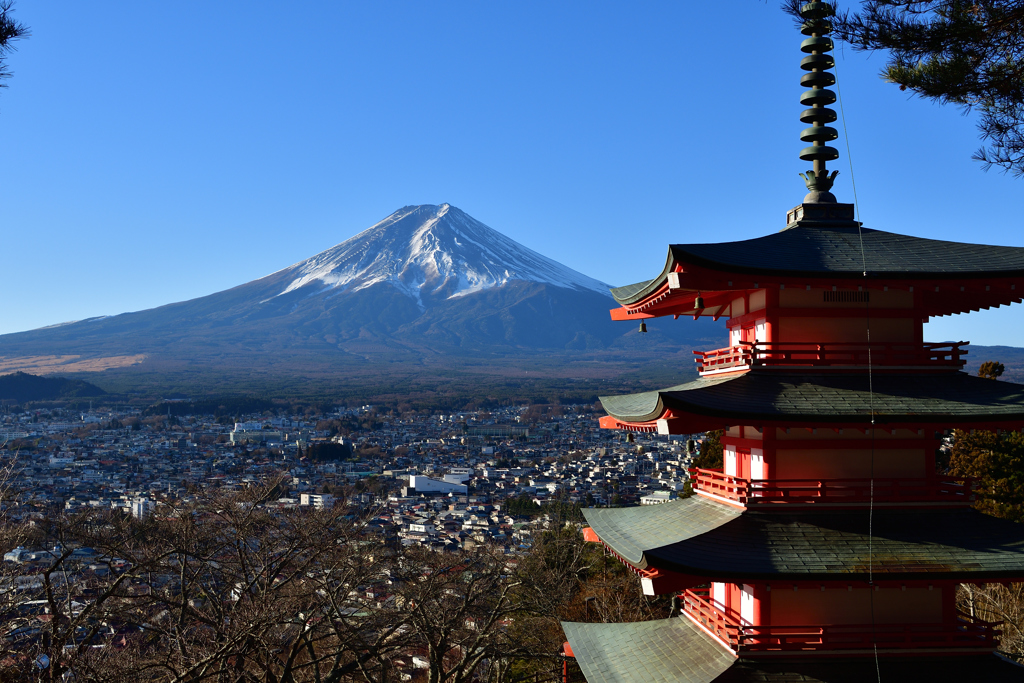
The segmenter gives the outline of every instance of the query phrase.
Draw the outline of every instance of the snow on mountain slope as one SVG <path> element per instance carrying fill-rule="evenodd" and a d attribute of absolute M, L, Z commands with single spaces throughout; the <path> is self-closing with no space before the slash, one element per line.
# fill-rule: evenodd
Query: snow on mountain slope
<path fill-rule="evenodd" d="M 607 295 L 609 286 L 586 276 L 521 245 L 448 204 L 404 207 L 365 231 L 307 260 L 294 265 L 281 272 L 290 282 L 280 294 L 284 294 L 305 286 L 319 283 L 322 289 L 356 292 L 381 282 L 390 283 L 422 303 L 423 294 L 452 299 L 499 286 L 514 280 L 544 283 L 569 289 L 594 291 Z"/>

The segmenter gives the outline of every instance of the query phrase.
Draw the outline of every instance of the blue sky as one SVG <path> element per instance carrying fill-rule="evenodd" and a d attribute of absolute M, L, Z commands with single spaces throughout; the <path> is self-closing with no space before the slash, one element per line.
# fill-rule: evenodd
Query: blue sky
<path fill-rule="evenodd" d="M 16 14 L 33 32 L 9 61 L 15 75 L 0 93 L 4 266 L 0 273 L 0 334 L 203 296 L 266 275 L 344 240 L 405 205 L 449 202 L 533 249 L 615 286 L 646 279 L 660 271 L 668 243 L 745 239 L 778 230 L 804 193 L 799 152 L 799 33 L 774 1 L 729 3 L 633 2 L 309 2 L 43 3 L 20 0 Z M 969 157 L 979 144 L 972 116 L 914 99 L 878 78 L 883 58 L 837 50 L 838 70 L 862 221 L 868 227 L 939 239 L 1024 246 L 1024 181 L 982 169 Z M 926 338 L 1024 346 L 1024 305 L 930 322 Z M 836 193 L 841 201 L 853 201 L 846 135 L 841 136 Z"/>

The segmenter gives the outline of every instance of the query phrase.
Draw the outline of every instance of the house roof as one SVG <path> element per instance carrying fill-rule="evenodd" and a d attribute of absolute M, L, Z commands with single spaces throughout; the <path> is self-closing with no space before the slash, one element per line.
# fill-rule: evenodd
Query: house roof
<path fill-rule="evenodd" d="M 847 374 L 800 373 L 754 370 L 738 375 L 710 377 L 656 391 L 600 398 L 603 408 L 615 419 L 628 423 L 645 422 L 661 418 L 668 409 L 675 413 L 725 418 L 742 418 L 745 423 L 760 420 L 857 423 L 870 421 L 872 413 L 877 422 L 937 422 L 949 427 L 980 421 L 1007 421 L 1024 419 L 1024 385 L 975 377 L 962 372 L 929 375 L 875 373 L 870 391 L 867 373 Z"/>
<path fill-rule="evenodd" d="M 768 661 L 734 656 L 684 616 L 644 622 L 620 624 L 562 622 L 563 628 L 573 653 L 588 683 L 860 683 L 878 678 L 888 681 L 922 680 L 932 683 L 961 683 L 969 680 L 996 683 L 1024 681 L 1024 667 L 992 654 L 960 656 L 896 657 L 869 658 L 815 657 L 806 655 L 781 660 L 775 657 Z"/>
<path fill-rule="evenodd" d="M 670 245 L 665 267 L 660 275 L 651 280 L 612 289 L 612 294 L 620 304 L 632 304 L 648 295 L 665 282 L 668 273 L 674 271 L 677 264 L 689 264 L 724 272 L 764 276 L 853 278 L 878 277 L 905 279 L 953 279 L 987 277 L 1024 277 L 1024 248 L 974 244 L 928 239 L 847 225 L 824 227 L 795 227 L 757 238 L 731 242 Z"/>
<path fill-rule="evenodd" d="M 641 569 L 654 568 L 718 579 L 797 580 L 868 580 L 870 573 L 875 579 L 902 580 L 954 577 L 975 581 L 1018 577 L 1024 574 L 1024 526 L 966 509 L 949 510 L 889 509 L 874 511 L 870 540 L 864 511 L 790 513 L 746 511 L 737 514 L 716 503 L 696 496 L 655 506 L 613 509 L 583 509 L 584 515 L 599 538 L 626 561 Z"/>

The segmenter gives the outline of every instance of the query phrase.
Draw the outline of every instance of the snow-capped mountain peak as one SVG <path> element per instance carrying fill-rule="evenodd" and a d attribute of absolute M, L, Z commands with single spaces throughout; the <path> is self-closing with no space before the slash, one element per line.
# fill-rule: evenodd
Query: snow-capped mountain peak
<path fill-rule="evenodd" d="M 424 295 L 453 299 L 499 286 L 515 280 L 548 284 L 569 289 L 588 290 L 607 294 L 609 287 L 521 245 L 448 204 L 404 207 L 363 232 L 309 259 L 286 269 L 288 283 L 281 294 L 312 284 L 354 292 L 385 281 L 421 301 Z"/>

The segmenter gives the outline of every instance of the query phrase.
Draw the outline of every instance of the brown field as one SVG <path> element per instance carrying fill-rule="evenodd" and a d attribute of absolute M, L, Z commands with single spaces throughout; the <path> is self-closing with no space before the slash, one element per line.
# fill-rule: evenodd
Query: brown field
<path fill-rule="evenodd" d="M 147 356 L 139 354 L 82 359 L 77 355 L 60 355 L 38 356 L 10 357 L 0 356 L 0 374 L 5 374 L 21 371 L 39 375 L 59 373 L 98 372 L 110 369 L 126 367 L 138 364 L 144 361 Z"/>

